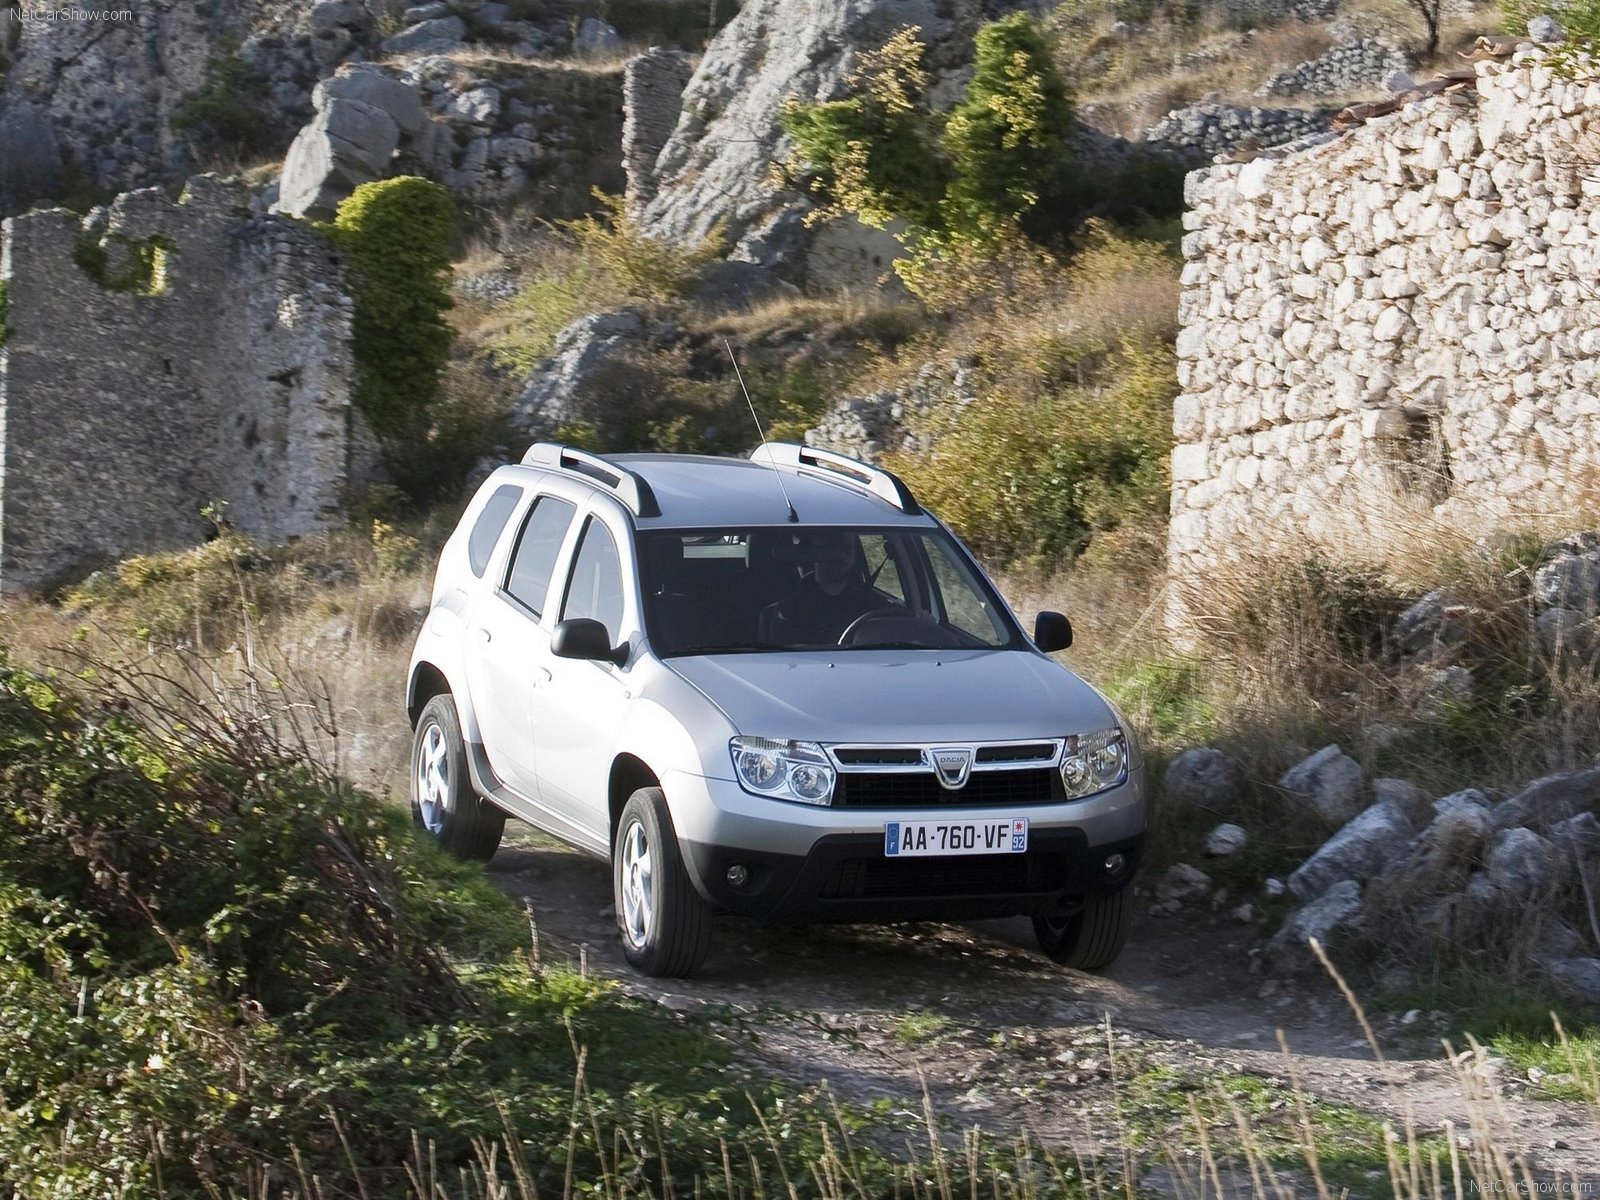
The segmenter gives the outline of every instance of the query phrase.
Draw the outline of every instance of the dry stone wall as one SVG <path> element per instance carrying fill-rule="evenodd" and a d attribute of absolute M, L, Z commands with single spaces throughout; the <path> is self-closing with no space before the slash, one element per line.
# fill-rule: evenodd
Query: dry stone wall
<path fill-rule="evenodd" d="M 1475 86 L 1406 104 L 1399 112 L 1284 152 L 1190 174 L 1183 282 L 1169 559 L 1178 589 L 1168 620 L 1179 628 L 1205 614 L 1205 582 L 1220 560 L 1250 552 L 1346 545 L 1374 529 L 1424 517 L 1476 520 L 1559 513 L 1595 481 L 1600 456 L 1600 79 L 1585 60 L 1558 70 L 1554 54 L 1528 47 L 1506 60 L 1477 63 Z"/>
<path fill-rule="evenodd" d="M 336 521 L 352 473 L 368 469 L 356 448 L 370 445 L 351 407 L 350 301 L 336 257 L 322 237 L 298 222 L 250 214 L 245 194 L 203 178 L 192 181 L 182 203 L 172 203 L 157 189 L 125 194 L 96 222 L 59 209 L 29 213 L 0 225 L 0 279 L 6 283 L 8 339 L 0 350 L 0 589 L 34 591 L 112 557 L 197 543 L 209 532 L 201 507 L 220 499 L 230 522 L 265 538 L 303 534 Z M 118 275 L 138 248 L 162 246 L 154 273 Z M 90 250 L 104 253 L 109 268 L 98 277 L 84 269 Z"/>

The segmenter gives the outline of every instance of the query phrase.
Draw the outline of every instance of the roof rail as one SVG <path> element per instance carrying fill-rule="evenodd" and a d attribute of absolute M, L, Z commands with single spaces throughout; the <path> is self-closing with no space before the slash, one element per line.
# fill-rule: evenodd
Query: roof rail
<path fill-rule="evenodd" d="M 802 469 L 808 468 L 829 478 L 865 489 L 909 515 L 918 515 L 922 509 L 904 482 L 891 472 L 845 455 L 807 445 L 782 442 L 765 442 L 751 453 L 751 460 Z"/>
<path fill-rule="evenodd" d="M 656 517 L 662 515 L 659 503 L 648 482 L 640 475 L 598 455 L 551 442 L 540 442 L 532 445 L 522 458 L 522 464 L 577 473 L 610 489 L 638 517 Z"/>

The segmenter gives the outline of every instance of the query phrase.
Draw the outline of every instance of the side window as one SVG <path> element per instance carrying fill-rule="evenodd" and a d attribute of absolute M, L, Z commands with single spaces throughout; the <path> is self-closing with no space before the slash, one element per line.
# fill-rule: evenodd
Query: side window
<path fill-rule="evenodd" d="M 985 601 L 965 565 L 954 560 L 949 549 L 940 542 L 929 538 L 925 539 L 938 592 L 945 606 L 945 618 L 948 624 L 976 638 L 982 643 L 994 645 L 1005 640 L 1004 627 Z"/>
<path fill-rule="evenodd" d="M 523 493 L 523 488 L 513 485 L 502 485 L 492 494 L 473 526 L 468 541 L 468 554 L 470 567 L 475 576 L 482 577 L 494 548 L 505 526 Z"/>
<path fill-rule="evenodd" d="M 520 532 L 505 584 L 505 590 L 538 617 L 542 617 L 557 556 L 576 511 L 575 506 L 566 501 L 546 496 L 536 501 Z"/>
<path fill-rule="evenodd" d="M 584 529 L 567 588 L 560 619 L 591 618 L 602 622 L 614 644 L 619 635 L 623 610 L 621 568 L 617 548 L 610 532 L 602 521 L 591 518 Z"/>

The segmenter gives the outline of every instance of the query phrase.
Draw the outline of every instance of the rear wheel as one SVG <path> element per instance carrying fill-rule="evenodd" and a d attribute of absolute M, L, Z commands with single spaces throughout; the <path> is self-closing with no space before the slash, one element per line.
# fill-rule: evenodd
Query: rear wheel
<path fill-rule="evenodd" d="M 623 810 L 616 831 L 612 853 L 615 908 L 625 957 L 634 968 L 649 976 L 689 976 L 703 963 L 711 944 L 712 907 L 695 890 L 684 865 L 662 790 L 649 786 L 633 793 Z"/>
<path fill-rule="evenodd" d="M 448 693 L 433 697 L 424 708 L 415 730 L 412 758 L 411 785 L 412 814 L 417 826 L 432 835 L 445 850 L 460 859 L 486 861 L 494 855 L 503 834 L 505 815 L 498 807 L 478 796 L 472 788 L 467 766 L 465 745 L 453 699 Z"/>
<path fill-rule="evenodd" d="M 1097 971 L 1110 966 L 1119 956 L 1127 941 L 1133 908 L 1130 890 L 1126 887 L 1113 891 L 1092 895 L 1076 910 L 1065 908 L 1048 910 L 1033 917 L 1033 927 L 1041 948 L 1054 961 L 1080 970 Z"/>

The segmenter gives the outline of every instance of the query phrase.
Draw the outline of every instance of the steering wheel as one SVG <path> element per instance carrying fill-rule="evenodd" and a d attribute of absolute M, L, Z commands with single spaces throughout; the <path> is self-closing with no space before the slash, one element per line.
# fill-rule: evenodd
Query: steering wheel
<path fill-rule="evenodd" d="M 960 644 L 952 633 L 929 618 L 891 609 L 868 610 L 850 622 L 842 632 L 838 641 L 839 646 L 851 646 L 870 639 L 864 636 L 864 631 L 870 631 L 873 636 L 870 640 L 889 642 L 912 642 L 923 648 L 951 648 Z"/>

